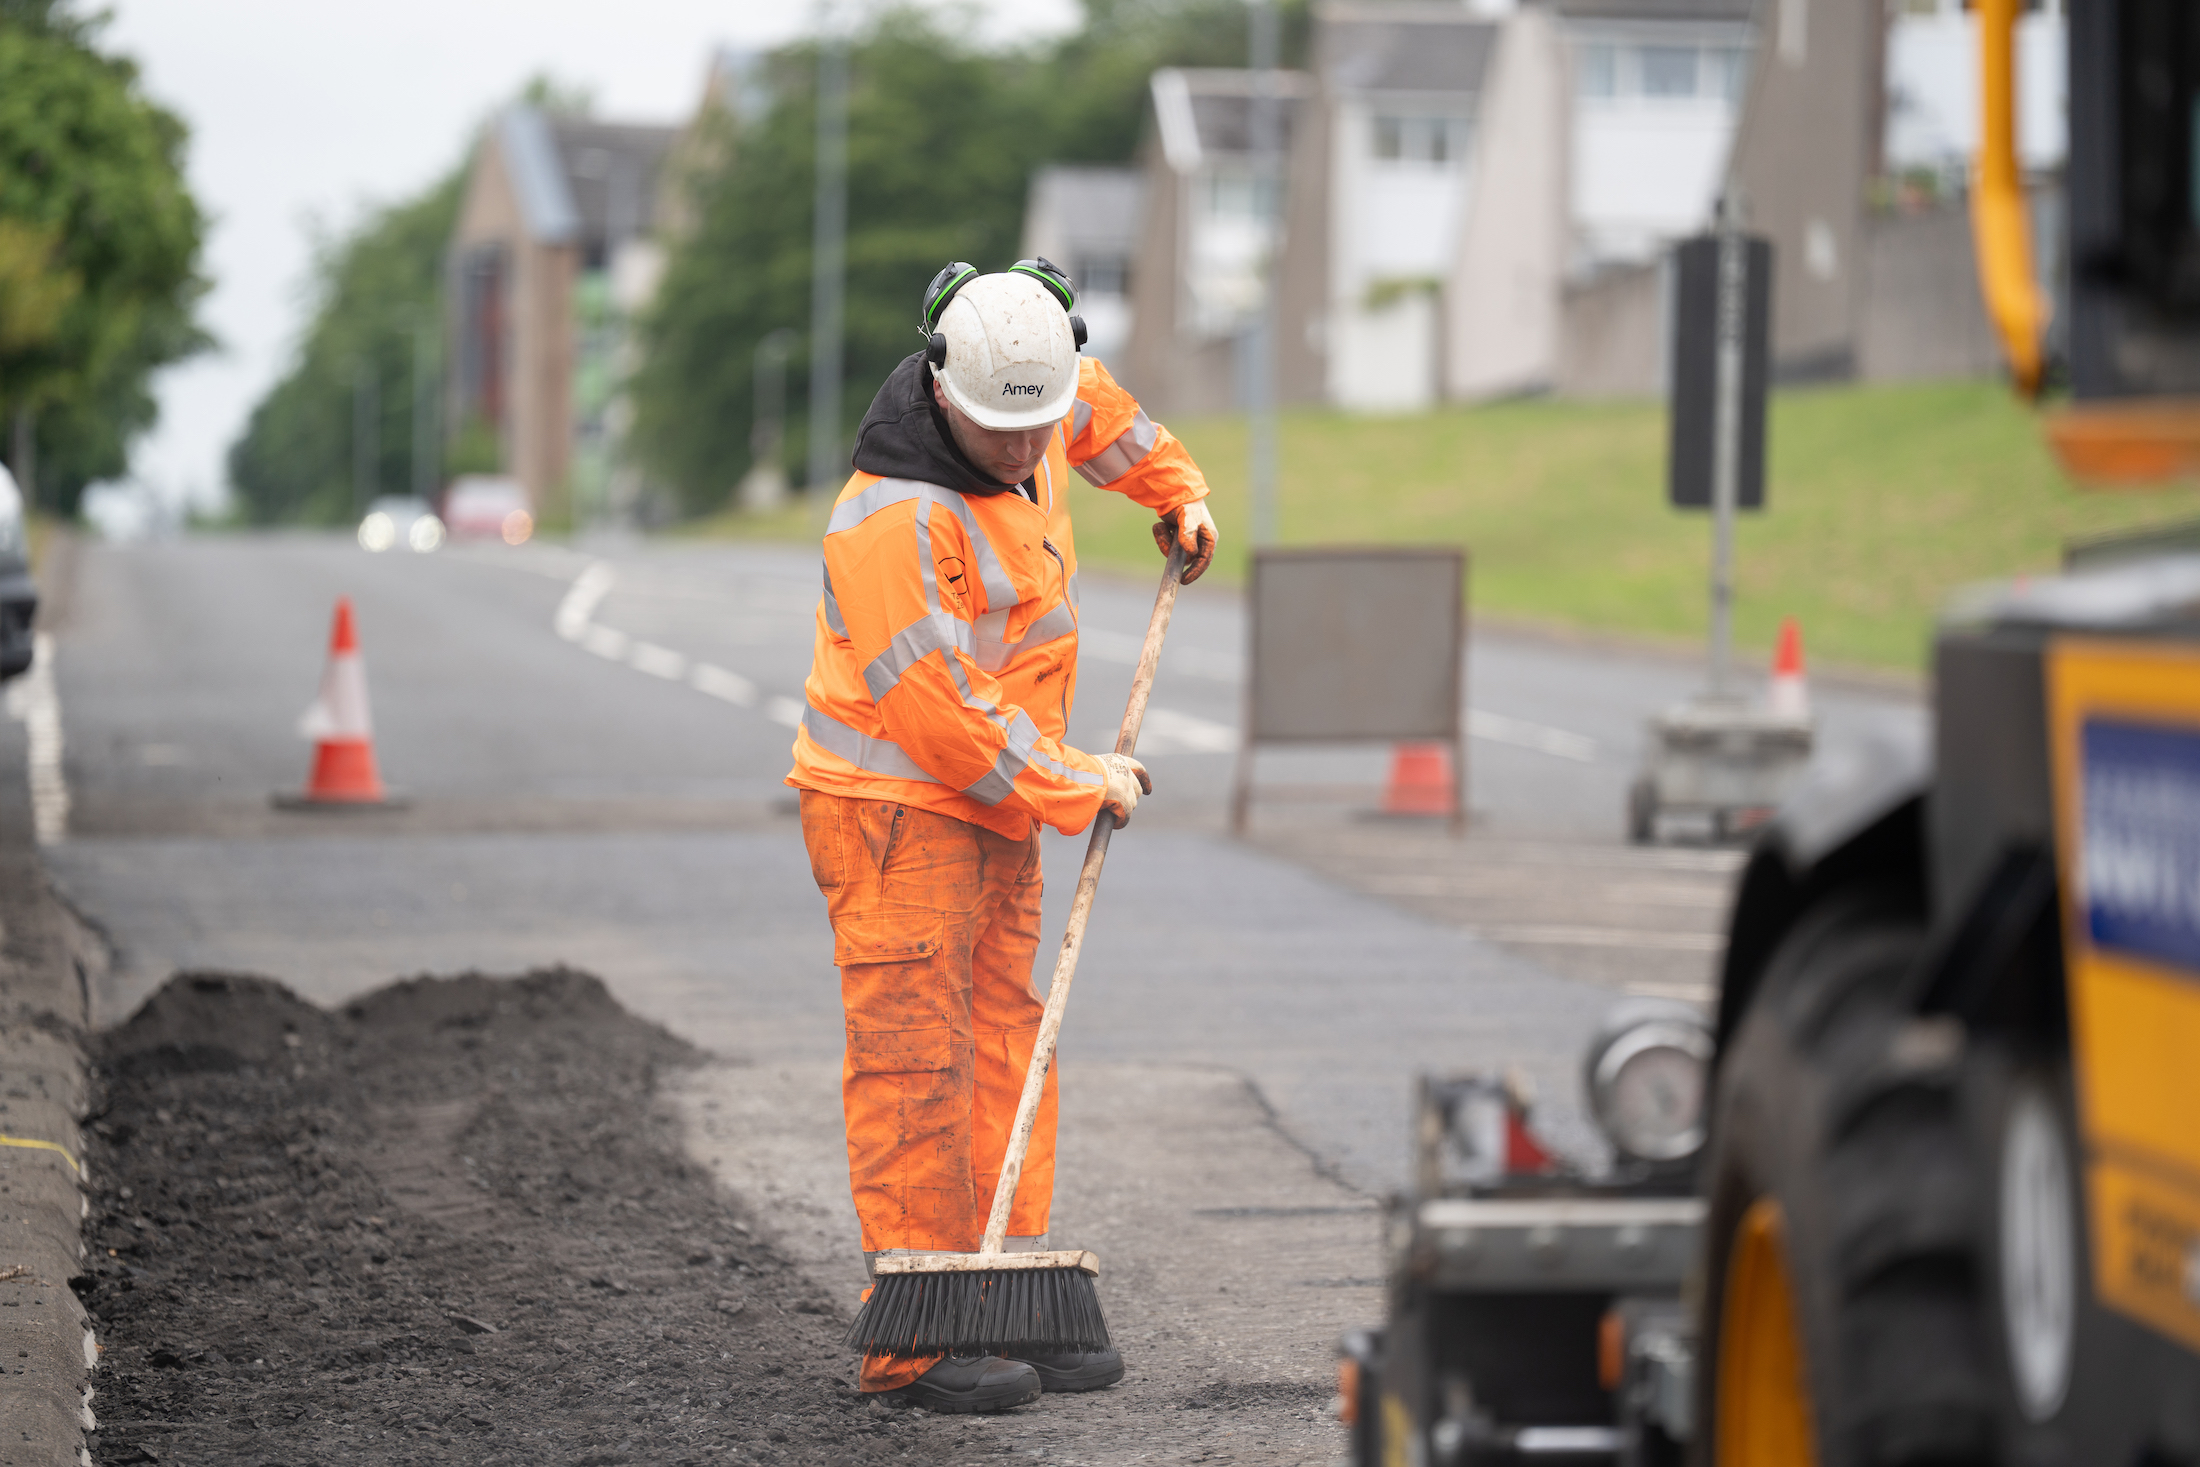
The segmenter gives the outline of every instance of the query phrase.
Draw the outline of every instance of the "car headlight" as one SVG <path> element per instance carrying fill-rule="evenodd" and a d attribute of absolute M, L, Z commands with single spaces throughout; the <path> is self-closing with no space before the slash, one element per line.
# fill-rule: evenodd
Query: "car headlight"
<path fill-rule="evenodd" d="M 1677 1163 L 1695 1155 L 1706 1141 L 1708 1075 L 1714 1048 L 1712 1036 L 1696 1011 L 1684 1005 L 1642 1001 L 1621 1006 L 1607 1020 L 1588 1053 L 1586 1078 L 1592 1113 L 1615 1149 L 1628 1160 L 1656 1164 Z"/>
<path fill-rule="evenodd" d="M 408 543 L 412 551 L 423 553 L 432 552 L 440 546 L 444 537 L 443 525 L 434 516 L 422 516 L 413 520 L 408 533 Z"/>
<path fill-rule="evenodd" d="M 361 546 L 371 552 L 381 552 L 390 549 L 396 542 L 396 525 L 386 512 L 377 511 L 365 516 L 358 530 L 358 539 Z"/>

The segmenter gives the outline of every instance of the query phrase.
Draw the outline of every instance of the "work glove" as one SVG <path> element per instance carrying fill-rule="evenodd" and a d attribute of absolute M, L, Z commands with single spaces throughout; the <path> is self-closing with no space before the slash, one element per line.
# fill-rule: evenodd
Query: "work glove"
<path fill-rule="evenodd" d="M 1153 529 L 1154 541 L 1165 556 L 1176 542 L 1182 544 L 1188 561 L 1181 582 L 1188 584 L 1195 582 L 1211 563 L 1218 540 L 1216 526 L 1203 500 L 1195 500 L 1165 514 Z"/>
<path fill-rule="evenodd" d="M 1150 793 L 1152 788 L 1150 775 L 1139 761 L 1128 755 L 1110 752 L 1097 755 L 1107 779 L 1102 807 L 1113 812 L 1119 827 L 1127 822 L 1142 793 Z"/>

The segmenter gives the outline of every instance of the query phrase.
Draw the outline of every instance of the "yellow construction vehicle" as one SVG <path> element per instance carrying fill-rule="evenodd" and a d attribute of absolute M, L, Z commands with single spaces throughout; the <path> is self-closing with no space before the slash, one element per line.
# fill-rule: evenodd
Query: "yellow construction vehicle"
<path fill-rule="evenodd" d="M 1690 1459 L 1719 1467 L 1876 1467 L 2000 1463 L 2116 1467 L 2200 1463 L 2200 563 L 2189 528 L 2076 559 L 2069 574 L 1982 589 L 1951 606 L 1935 639 L 1933 748 L 1916 757 L 1891 748 L 1823 763 L 1754 850 L 1736 898 L 1717 1018 Z M 2185 0 L 2073 0 L 2068 9 L 2070 270 L 2062 335 L 2068 401 L 2042 412 L 2048 440 L 2073 478 L 2090 484 L 2181 477 L 2200 471 L 2200 6 Z M 2036 395 L 2050 368 L 2013 139 L 2012 38 L 2019 0 L 1977 0 L 1986 124 L 1972 203 L 1982 286 L 2019 390 Z"/>

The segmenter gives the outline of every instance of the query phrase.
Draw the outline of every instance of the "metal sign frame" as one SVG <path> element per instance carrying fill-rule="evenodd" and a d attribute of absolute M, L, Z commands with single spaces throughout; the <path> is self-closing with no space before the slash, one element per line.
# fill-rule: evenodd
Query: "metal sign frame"
<path fill-rule="evenodd" d="M 1465 833 L 1467 774 L 1465 709 L 1468 551 L 1463 547 L 1382 546 L 1256 547 L 1247 603 L 1249 649 L 1243 729 L 1233 775 L 1231 815 L 1233 833 L 1245 833 L 1253 791 L 1253 761 L 1258 746 L 1415 741 L 1447 744 L 1452 752 L 1454 780 L 1450 827 L 1455 836 Z M 1346 602 L 1343 615 L 1314 613 L 1288 632 L 1263 611 L 1287 579 L 1318 586 L 1324 574 Z M 1430 579 L 1441 581 L 1443 605 L 1422 587 Z M 1352 584 L 1355 564 L 1364 565 L 1365 583 Z"/>

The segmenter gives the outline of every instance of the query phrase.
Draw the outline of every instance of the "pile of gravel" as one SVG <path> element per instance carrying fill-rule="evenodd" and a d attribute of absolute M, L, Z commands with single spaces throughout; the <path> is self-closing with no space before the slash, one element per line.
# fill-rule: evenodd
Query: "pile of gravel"
<path fill-rule="evenodd" d="M 90 1261 L 76 1284 L 102 1344 L 93 1453 L 100 1464 L 622 1463 L 972 1461 L 999 1453 L 959 1421 L 891 1412 L 856 1395 L 841 1309 L 805 1282 L 769 1242 L 769 1228 L 684 1159 L 652 1101 L 655 1075 L 701 1058 L 681 1041 L 623 1011 L 593 976 L 558 968 L 507 980 L 476 975 L 403 981 L 328 1013 L 267 979 L 204 972 L 179 975 L 97 1045 Z"/>

